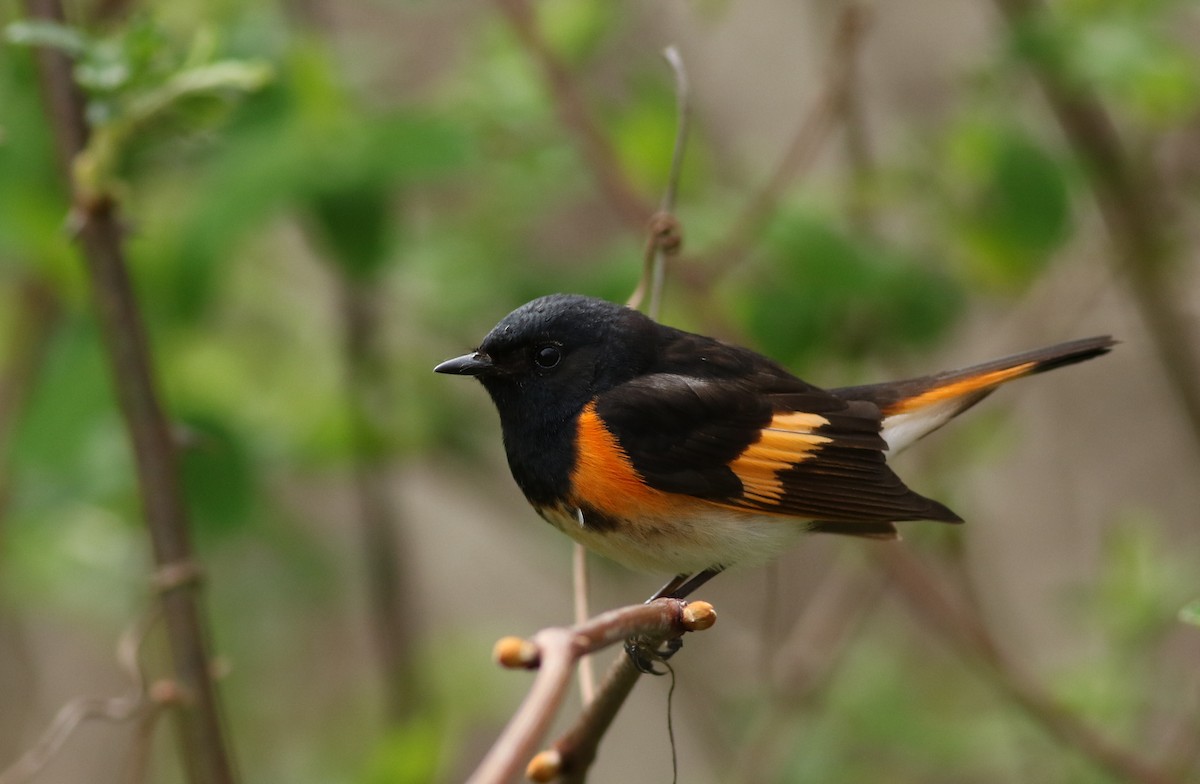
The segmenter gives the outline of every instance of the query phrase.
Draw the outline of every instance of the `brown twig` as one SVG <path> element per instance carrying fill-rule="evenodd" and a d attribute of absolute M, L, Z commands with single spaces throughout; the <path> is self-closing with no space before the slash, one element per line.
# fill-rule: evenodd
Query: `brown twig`
<path fill-rule="evenodd" d="M 1161 179 L 1149 165 L 1136 166 L 1122 144 L 1113 119 L 1091 89 L 1068 77 L 1035 47 L 1024 48 L 1034 53 L 1027 62 L 1072 149 L 1085 165 L 1102 217 L 1114 244 L 1116 265 L 1129 281 L 1139 313 L 1149 333 L 1171 387 L 1187 416 L 1194 445 L 1200 450 L 1200 355 L 1190 336 L 1197 334 L 1195 324 L 1188 320 L 1176 299 L 1171 264 L 1176 254 L 1171 242 L 1173 226 Z M 1040 0 L 995 0 L 996 5 L 1015 33 L 1034 34 L 1048 12 Z"/>
<path fill-rule="evenodd" d="M 62 707 L 36 742 L 15 763 L 0 772 L 0 784 L 20 784 L 33 778 L 58 752 L 81 723 L 90 719 L 99 719 L 113 722 L 122 722 L 141 719 L 139 734 L 149 734 L 160 711 L 167 703 L 148 691 L 140 660 L 140 653 L 148 633 L 161 617 L 157 608 L 153 608 L 129 626 L 118 641 L 116 659 L 132 685 L 127 694 L 109 698 L 83 697 L 72 700 Z"/>
<path fill-rule="evenodd" d="M 541 630 L 530 639 L 506 638 L 497 643 L 495 653 L 497 660 L 509 668 L 538 668 L 538 674 L 524 701 L 469 780 L 470 784 L 486 784 L 509 781 L 525 766 L 533 750 L 547 730 L 568 689 L 572 669 L 580 657 L 637 635 L 658 641 L 711 626 L 716 616 L 711 606 L 704 602 L 687 603 L 673 599 L 660 599 L 650 603 L 628 606 L 603 613 L 585 623 L 568 628 L 558 627 Z M 538 756 L 529 764 L 543 775 L 567 775 L 591 762 L 577 755 L 578 746 L 563 745 L 561 741 L 549 752 Z M 602 708 L 612 690 L 602 686 L 599 696 L 584 710 L 585 717 Z M 592 753 L 599 737 L 592 739 Z"/>
<path fill-rule="evenodd" d="M 683 159 L 687 144 L 690 113 L 690 90 L 685 67 L 676 47 L 670 46 L 663 53 L 674 74 L 677 109 L 677 128 L 668 178 L 660 210 L 650 219 L 643 264 L 643 273 L 635 290 L 627 302 L 628 307 L 639 308 L 649 292 L 647 311 L 651 318 L 658 319 L 660 315 L 667 257 L 677 254 L 682 243 L 679 223 L 673 216 L 682 173 Z M 574 596 L 575 620 L 578 625 L 588 618 L 587 552 L 581 545 L 576 544 L 573 551 Z M 590 656 L 580 660 L 579 672 L 581 692 L 584 706 L 590 704 L 595 694 Z"/>
<path fill-rule="evenodd" d="M 194 563 L 175 445 L 156 391 L 147 338 L 126 266 L 117 206 L 112 197 L 102 194 L 83 199 L 76 196 L 72 214 L 116 388 L 116 394 L 132 444 L 142 504 L 160 580 L 160 592 L 174 672 L 182 697 L 176 716 L 185 767 L 190 781 L 207 784 L 233 782 L 234 773 L 223 730 L 209 667 L 208 643 L 200 607 L 199 571 Z M 41 82 L 45 90 L 48 117 L 55 134 L 61 169 L 66 173 L 86 146 L 87 132 L 84 120 L 84 99 L 72 77 L 71 62 L 60 52 L 42 47 L 37 54 Z M 27 0 L 31 17 L 62 24 L 65 20 L 61 0 Z"/>
<path fill-rule="evenodd" d="M 989 680 L 1060 743 L 1076 750 L 1099 767 L 1121 780 L 1150 784 L 1172 784 L 1176 779 L 1125 750 L 1114 745 L 1050 695 L 1035 681 L 1017 669 L 1007 658 L 987 627 L 973 614 L 956 605 L 926 568 L 902 544 L 873 548 L 878 562 L 888 575 L 893 585 L 915 615 L 952 643 L 961 655 L 983 667 L 990 675 Z"/>
<path fill-rule="evenodd" d="M 379 448 L 384 439 L 374 410 L 383 407 L 378 398 L 382 387 L 382 363 L 377 346 L 378 324 L 372 287 L 343 277 L 341 307 L 345 361 L 345 386 L 350 412 L 353 459 L 354 495 L 361 532 L 368 600 L 383 678 L 384 707 L 389 721 L 400 722 L 414 715 L 419 703 L 419 690 L 413 662 L 413 642 L 417 622 L 408 569 L 399 561 L 405 550 L 386 478 L 381 474 Z"/>
<path fill-rule="evenodd" d="M 540 69 L 549 89 L 554 106 L 560 121 L 576 138 L 583 159 L 605 198 L 627 227 L 639 233 L 654 210 L 638 192 L 623 172 L 612 147 L 591 114 L 570 71 L 550 48 L 538 29 L 533 10 L 526 0 L 494 0 L 511 26 L 519 41 Z"/>
<path fill-rule="evenodd" d="M 588 550 L 581 544 L 575 543 L 572 549 L 572 560 L 574 623 L 578 625 L 585 623 L 590 617 L 590 584 L 588 564 Z M 585 655 L 578 661 L 578 678 L 582 705 L 587 706 L 594 698 L 596 690 L 593 661 L 591 655 Z"/>
<path fill-rule="evenodd" d="M 752 782 L 776 780 L 785 742 L 789 742 L 796 717 L 817 699 L 867 618 L 884 594 L 884 581 L 874 572 L 867 573 L 861 567 L 838 564 L 822 577 L 817 593 L 807 598 L 787 638 L 776 645 L 769 694 L 764 697 L 762 709 L 754 719 L 727 770 L 729 780 Z"/>
<path fill-rule="evenodd" d="M 631 692 L 641 673 L 634 666 L 628 655 L 622 652 L 615 658 L 600 685 L 597 698 L 589 704 L 574 725 L 553 744 L 552 749 L 560 760 L 570 760 L 566 767 L 561 764 L 563 784 L 577 784 L 585 780 L 587 772 L 594 760 L 600 742 Z"/>
<path fill-rule="evenodd" d="M 868 11 L 856 4 L 849 4 L 840 14 L 823 86 L 770 177 L 745 205 L 731 225 L 724 238 L 704 253 L 706 272 L 713 277 L 726 273 L 751 250 L 777 210 L 778 204 L 789 186 L 811 168 L 844 113 L 844 106 L 854 70 L 854 61 L 869 22 Z"/>
<path fill-rule="evenodd" d="M 648 293 L 647 314 L 654 319 L 660 319 L 667 258 L 678 255 L 682 246 L 681 226 L 674 216 L 690 125 L 690 88 L 686 70 L 677 49 L 673 45 L 664 51 L 664 57 L 671 66 L 674 73 L 677 111 L 677 127 L 668 179 L 659 211 L 650 218 L 643 258 L 643 271 L 637 287 L 626 303 L 629 308 L 640 308 Z"/>
<path fill-rule="evenodd" d="M 854 46 L 846 53 L 844 83 L 840 102 L 840 124 L 843 130 L 844 149 L 850 182 L 846 210 L 850 223 L 858 233 L 868 237 L 875 232 L 870 197 L 864 195 L 864 190 L 871 183 L 875 168 L 868 136 L 868 129 L 865 114 L 859 94 L 861 46 Z M 856 4 L 850 8 L 856 8 L 858 13 L 866 13 Z"/>
<path fill-rule="evenodd" d="M 10 490 L 9 483 L 11 473 L 9 466 L 11 451 L 9 447 L 29 394 L 36 384 L 38 375 L 60 315 L 60 305 L 57 295 L 46 281 L 31 273 L 17 283 L 16 311 L 11 336 L 11 347 L 3 369 L 0 373 L 0 522 L 4 517 Z"/>

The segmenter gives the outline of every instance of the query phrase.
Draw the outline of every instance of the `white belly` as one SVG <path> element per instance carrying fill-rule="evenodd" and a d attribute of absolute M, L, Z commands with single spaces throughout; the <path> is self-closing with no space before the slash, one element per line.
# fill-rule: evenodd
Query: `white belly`
<path fill-rule="evenodd" d="M 650 518 L 636 522 L 616 521 L 604 526 L 590 526 L 585 518 L 581 524 L 577 510 L 560 507 L 550 507 L 538 510 L 544 519 L 590 550 L 635 570 L 665 574 L 690 574 L 710 568 L 758 564 L 775 556 L 792 546 L 805 533 L 808 522 L 800 519 L 763 515 L 726 509 L 706 504 L 693 513 L 668 520 Z"/>

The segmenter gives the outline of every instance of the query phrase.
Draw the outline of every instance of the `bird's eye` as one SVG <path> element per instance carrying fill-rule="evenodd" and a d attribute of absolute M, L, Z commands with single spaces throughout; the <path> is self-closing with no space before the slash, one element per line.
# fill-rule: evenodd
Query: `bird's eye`
<path fill-rule="evenodd" d="M 535 363 L 540 367 L 544 369 L 549 369 L 554 367 L 561 361 L 561 348 L 551 345 L 545 345 L 535 350 L 534 359 Z"/>

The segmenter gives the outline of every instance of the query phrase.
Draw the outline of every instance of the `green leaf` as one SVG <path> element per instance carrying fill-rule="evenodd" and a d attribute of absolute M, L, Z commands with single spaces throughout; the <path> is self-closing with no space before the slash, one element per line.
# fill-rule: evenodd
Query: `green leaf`
<path fill-rule="evenodd" d="M 419 719 L 392 730 L 378 742 L 359 781 L 363 784 L 420 784 L 436 780 L 443 736 L 431 719 Z"/>
<path fill-rule="evenodd" d="M 1014 289 L 1027 285 L 1072 234 L 1070 193 L 1064 166 L 1021 130 L 999 124 L 988 113 L 981 117 L 970 117 L 951 132 L 948 149 L 952 191 L 946 212 L 950 217 L 953 231 L 966 243 L 973 271 L 989 283 Z"/>
<path fill-rule="evenodd" d="M 1179 618 L 1181 622 L 1197 626 L 1200 626 L 1200 599 L 1197 599 L 1181 609 L 1179 613 Z"/>
<path fill-rule="evenodd" d="M 193 518 L 200 531 L 225 533 L 243 528 L 249 520 L 254 494 L 251 459 L 239 436 L 215 414 L 198 414 L 182 417 L 186 439 L 181 458 L 181 469 L 184 487 Z"/>
<path fill-rule="evenodd" d="M 388 194 L 384 188 L 370 184 L 317 194 L 309 202 L 309 209 L 320 237 L 331 256 L 351 279 L 369 280 L 381 270 L 387 260 L 390 222 Z"/>
<path fill-rule="evenodd" d="M 845 358 L 925 345 L 937 338 L 961 311 L 962 293 L 958 285 L 948 277 L 890 247 L 858 239 L 826 219 L 794 213 L 777 220 L 778 226 L 768 235 L 769 264 L 734 294 L 734 306 L 757 345 L 781 362 L 798 365 L 820 354 L 830 354 Z"/>
<path fill-rule="evenodd" d="M 67 25 L 43 20 L 19 20 L 11 23 L 4 28 L 5 39 L 12 44 L 27 46 L 45 46 L 59 49 L 73 56 L 81 54 L 87 45 L 87 40 L 79 31 Z"/>

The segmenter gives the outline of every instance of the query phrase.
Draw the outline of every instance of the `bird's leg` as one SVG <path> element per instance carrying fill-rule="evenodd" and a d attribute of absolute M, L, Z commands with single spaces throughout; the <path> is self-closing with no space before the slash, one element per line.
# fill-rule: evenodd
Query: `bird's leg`
<path fill-rule="evenodd" d="M 626 640 L 625 649 L 635 667 L 642 673 L 658 675 L 666 674 L 653 666 L 654 661 L 666 661 L 683 647 L 682 636 L 668 639 L 659 650 L 652 649 L 644 638 L 632 637 Z M 683 599 L 722 571 L 723 567 L 713 567 L 692 575 L 678 574 L 669 581 L 650 598 L 647 603 L 660 598 Z"/>
<path fill-rule="evenodd" d="M 672 578 L 650 597 L 645 603 L 649 603 L 663 597 L 676 598 L 674 592 L 689 579 L 689 574 L 684 573 L 676 575 Z"/>
<path fill-rule="evenodd" d="M 694 591 L 723 571 L 723 567 L 717 566 L 704 570 L 693 575 L 681 584 L 674 587 L 672 591 L 664 595 L 669 598 L 684 599 Z"/>

